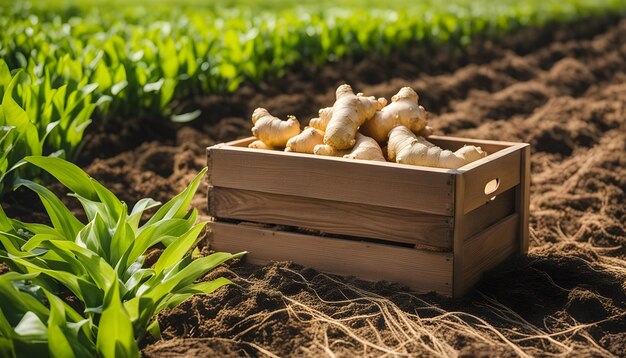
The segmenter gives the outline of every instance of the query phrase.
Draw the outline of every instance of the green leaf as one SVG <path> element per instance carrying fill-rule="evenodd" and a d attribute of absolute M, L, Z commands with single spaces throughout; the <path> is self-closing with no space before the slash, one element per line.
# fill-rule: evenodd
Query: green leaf
<path fill-rule="evenodd" d="M 128 82 L 125 80 L 124 80 L 114 84 L 111 88 L 111 94 L 114 96 L 116 96 L 128 86 Z"/>
<path fill-rule="evenodd" d="M 10 358 L 16 357 L 15 347 L 13 341 L 13 337 L 14 333 L 13 329 L 8 321 L 5 316 L 1 307 L 0 309 L 0 356 Z"/>
<path fill-rule="evenodd" d="M 86 215 L 89 222 L 93 221 L 95 219 L 96 215 L 100 215 L 102 217 L 107 217 L 108 212 L 104 204 L 100 202 L 87 199 L 77 194 L 73 193 L 67 195 L 74 197 L 79 200 L 84 210 Z"/>
<path fill-rule="evenodd" d="M 23 274 L 15 272 L 8 272 L 0 276 L 0 307 L 3 311 L 6 319 L 14 326 L 22 319 L 22 315 L 27 312 L 32 312 L 38 316 L 41 320 L 47 320 L 49 314 L 47 308 L 33 296 L 29 294 L 20 291 L 12 284 L 17 281 L 32 280 L 38 277 L 39 273 Z"/>
<path fill-rule="evenodd" d="M 45 342 L 47 339 L 48 330 L 46 326 L 36 314 L 28 310 L 24 315 L 22 319 L 14 329 L 15 333 L 23 338 L 32 341 L 41 341 Z"/>
<path fill-rule="evenodd" d="M 102 90 L 109 88 L 112 84 L 112 79 L 108 69 L 104 62 L 100 62 L 96 68 L 93 75 L 91 80 L 98 84 Z"/>
<path fill-rule="evenodd" d="M 98 200 L 98 192 L 93 188 L 90 177 L 81 169 L 77 166 L 60 158 L 37 156 L 24 157 L 24 160 L 41 168 L 49 173 L 72 191 L 85 198 L 94 201 Z"/>
<path fill-rule="evenodd" d="M 63 302 L 60 298 L 48 293 L 45 293 L 50 305 L 50 315 L 48 321 L 48 343 L 50 356 L 56 358 L 72 358 L 75 356 L 70 341 L 63 331 L 63 329 L 67 324 Z"/>
<path fill-rule="evenodd" d="M 114 233 L 111 239 L 110 248 L 110 256 L 109 261 L 114 267 L 122 259 L 124 254 L 133 244 L 135 238 L 133 230 L 127 223 L 126 207 L 124 204 L 123 210 L 119 217 L 117 224 L 115 226 Z"/>
<path fill-rule="evenodd" d="M 84 225 L 77 219 L 73 215 L 51 191 L 40 185 L 30 181 L 22 179 L 17 180 L 17 187 L 24 186 L 35 192 L 40 198 L 52 222 L 54 228 L 63 233 L 66 239 L 73 240 Z"/>
<path fill-rule="evenodd" d="M 3 59 L 0 59 L 0 88 L 3 87 L 7 86 L 11 81 L 12 77 L 9 69 L 7 64 L 6 63 Z"/>
<path fill-rule="evenodd" d="M 14 235 L 4 232 L 0 232 L 0 243 L 3 248 L 10 254 L 14 256 L 21 256 L 24 254 L 20 250 L 20 248 L 26 241 L 18 236 Z"/>
<path fill-rule="evenodd" d="M 116 284 L 106 293 L 104 308 L 100 320 L 97 339 L 97 348 L 99 355 L 105 358 L 130 357 L 139 357 L 139 351 L 134 336 L 133 326 L 130 318 L 125 308 L 120 299 L 118 287 Z"/>
<path fill-rule="evenodd" d="M 209 294 L 213 292 L 222 286 L 229 285 L 233 284 L 233 282 L 225 278 L 221 277 L 211 281 L 202 282 L 192 285 L 188 288 L 178 291 L 178 293 L 174 294 L 166 301 L 162 302 L 162 307 L 157 308 L 157 312 L 158 312 L 166 308 L 173 308 L 177 306 L 191 296 L 197 294 Z"/>
<path fill-rule="evenodd" d="M 161 202 L 156 201 L 150 198 L 143 198 L 138 201 L 134 206 L 131 213 L 128 218 L 127 222 L 133 230 L 133 231 L 137 231 L 142 216 L 145 210 L 147 210 L 161 205 Z"/>
<path fill-rule="evenodd" d="M 208 169 L 204 168 L 193 180 L 187 188 L 165 204 L 155 214 L 144 226 L 145 227 L 164 219 L 177 218 L 184 216 L 191 201 L 200 184 L 202 178 Z"/>
<path fill-rule="evenodd" d="M 202 110 L 197 110 L 195 111 L 186 113 L 178 115 L 172 115 L 170 118 L 172 122 L 179 123 L 186 123 L 192 121 L 196 119 L 202 114 Z"/>
<path fill-rule="evenodd" d="M 63 254 L 70 253 L 74 255 L 83 268 L 88 274 L 93 282 L 104 292 L 112 286 L 117 286 L 117 276 L 113 268 L 101 257 L 94 252 L 85 248 L 81 247 L 74 242 L 57 240 L 50 240 L 43 243 L 44 247 L 53 250 L 59 254 Z"/>
<path fill-rule="evenodd" d="M 150 247 L 169 238 L 176 238 L 188 231 L 195 223 L 197 219 L 197 210 L 194 209 L 186 219 L 174 219 L 162 220 L 149 225 L 144 225 L 141 230 L 127 256 L 127 265 L 129 265 L 136 260 Z"/>
<path fill-rule="evenodd" d="M 160 106 L 162 109 L 166 109 L 168 105 L 173 98 L 174 97 L 177 84 L 177 81 L 171 78 L 165 78 L 164 82 L 160 89 L 161 91 Z"/>
<path fill-rule="evenodd" d="M 243 256 L 245 252 L 236 254 L 222 253 L 215 253 L 206 257 L 203 257 L 193 261 L 186 267 L 175 274 L 163 279 L 163 276 L 156 276 L 143 285 L 138 292 L 138 296 L 126 302 L 125 304 L 129 311 L 143 316 L 141 311 L 148 308 L 140 307 L 140 298 L 145 298 L 153 302 L 158 306 L 168 295 L 177 293 L 179 290 L 183 290 L 197 279 L 216 267 L 229 260 Z"/>
<path fill-rule="evenodd" d="M 126 214 L 126 206 L 110 191 L 102 185 L 95 180 L 90 178 L 92 188 L 94 188 L 100 200 L 104 205 L 106 209 L 108 214 L 105 218 L 111 227 L 119 220 L 120 215 Z"/>
<path fill-rule="evenodd" d="M 199 239 L 199 235 L 207 223 L 201 223 L 196 225 L 186 233 L 177 239 L 165 249 L 159 258 L 155 266 L 155 271 L 157 275 L 166 269 L 173 266 L 177 263 L 189 252 Z"/>
<path fill-rule="evenodd" d="M 146 83 L 143 88 L 144 92 L 147 93 L 160 91 L 162 86 L 163 86 L 165 80 L 166 79 L 162 78 L 161 79 L 155 82 L 150 83 Z"/>
<path fill-rule="evenodd" d="M 147 332 L 154 338 L 158 340 L 162 339 L 161 338 L 161 333 L 160 326 L 158 320 L 158 318 L 156 318 L 148 325 L 147 330 Z"/>
<path fill-rule="evenodd" d="M 32 261 L 20 258 L 3 256 L 1 253 L 0 258 L 12 261 L 17 264 L 24 266 L 26 270 L 32 273 L 42 273 L 58 281 L 74 294 L 75 296 L 85 304 L 86 308 L 94 308 L 99 307 L 102 303 L 102 298 L 103 294 L 99 288 L 91 282 L 85 279 L 68 272 L 50 269 L 40 262 L 36 263 Z"/>
<path fill-rule="evenodd" d="M 23 72 L 21 69 L 13 78 L 5 90 L 2 101 L 2 107 L 4 114 L 6 125 L 15 127 L 17 133 L 21 143 L 18 148 L 21 152 L 21 156 L 30 155 L 40 155 L 42 151 L 42 143 L 40 143 L 37 127 L 31 121 L 28 116 L 27 112 L 18 105 L 13 98 L 13 92 L 19 81 Z"/>

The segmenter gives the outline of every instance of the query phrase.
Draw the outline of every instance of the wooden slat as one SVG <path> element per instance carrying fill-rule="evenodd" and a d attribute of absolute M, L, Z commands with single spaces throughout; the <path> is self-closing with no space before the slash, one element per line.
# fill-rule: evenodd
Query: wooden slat
<path fill-rule="evenodd" d="M 521 146 L 513 146 L 495 153 L 478 161 L 469 164 L 460 169 L 464 174 L 465 182 L 464 190 L 465 198 L 463 212 L 466 213 L 479 207 L 490 201 L 491 197 L 498 195 L 520 183 L 520 154 Z M 485 185 L 493 179 L 499 179 L 499 185 L 496 191 L 487 195 L 484 191 Z"/>
<path fill-rule="evenodd" d="M 465 294 L 475 283 L 479 281 L 483 273 L 501 263 L 507 258 L 518 250 L 519 218 L 519 214 L 512 214 L 491 227 L 481 232 L 463 243 L 463 259 L 460 263 L 461 271 L 459 274 L 461 275 L 460 285 L 457 286 L 457 273 L 456 269 L 458 264 L 455 260 L 455 277 L 454 296 L 459 297 Z"/>
<path fill-rule="evenodd" d="M 217 251 L 235 252 L 249 251 L 244 260 L 259 264 L 265 264 L 271 261 L 290 261 L 330 273 L 353 276 L 372 281 L 385 280 L 397 282 L 407 285 L 421 292 L 435 291 L 441 294 L 450 296 L 452 292 L 452 254 L 431 252 L 385 245 L 300 234 L 219 222 L 211 222 L 210 249 Z"/>
<path fill-rule="evenodd" d="M 515 187 L 499 195 L 494 199 L 466 214 L 459 214 L 465 216 L 463 219 L 463 224 L 459 227 L 461 239 L 465 240 L 477 233 L 485 229 L 504 218 L 513 213 L 516 203 L 516 195 L 515 191 L 517 187 Z"/>
<path fill-rule="evenodd" d="M 427 139 L 434 144 L 444 149 L 455 151 L 464 146 L 465 145 L 471 145 L 478 146 L 489 154 L 492 154 L 520 143 L 507 142 L 488 140 L 471 139 L 445 136 L 431 136 Z"/>
<path fill-rule="evenodd" d="M 422 213 L 401 209 L 326 200 L 259 192 L 239 189 L 212 187 L 209 191 L 209 214 L 214 217 L 293 226 L 318 230 L 326 233 L 355 236 L 412 244 L 426 245 L 441 249 L 450 250 L 452 246 L 452 223 L 450 217 Z"/>
<path fill-rule="evenodd" d="M 524 254 L 528 252 L 529 242 L 529 202 L 531 177 L 530 176 L 531 172 L 530 167 L 530 146 L 527 145 L 521 149 L 521 167 L 520 172 L 521 182 L 516 189 L 516 210 L 520 217 L 520 227 L 519 231 L 520 247 L 520 252 Z"/>
<path fill-rule="evenodd" d="M 461 229 L 465 223 L 465 215 L 463 215 L 464 199 L 464 192 L 465 182 L 463 173 L 455 176 L 455 187 L 454 194 L 455 210 L 453 230 L 453 295 L 458 298 L 457 292 L 461 292 L 465 284 L 462 271 L 464 259 L 463 233 Z"/>
<path fill-rule="evenodd" d="M 254 141 L 257 139 L 254 137 L 248 137 L 246 138 L 238 139 L 227 143 L 227 145 L 231 146 L 240 147 L 246 147 Z"/>
<path fill-rule="evenodd" d="M 208 148 L 209 182 L 212 186 L 242 189 L 279 194 L 363 204 L 374 204 L 385 207 L 404 209 L 439 215 L 451 215 L 453 210 L 452 195 L 452 178 L 458 171 L 433 168 L 415 167 L 393 163 L 353 160 L 296 153 L 250 149 L 225 145 L 219 145 Z"/>

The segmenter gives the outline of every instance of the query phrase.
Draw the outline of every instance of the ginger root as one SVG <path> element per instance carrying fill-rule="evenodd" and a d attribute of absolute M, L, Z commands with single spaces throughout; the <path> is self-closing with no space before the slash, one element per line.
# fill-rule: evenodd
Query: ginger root
<path fill-rule="evenodd" d="M 258 139 L 250 144 L 249 148 L 272 149 L 283 149 L 287 152 L 295 152 L 355 159 L 395 162 L 405 164 L 455 169 L 482 158 L 488 154 L 479 147 L 473 146 L 465 146 L 455 151 L 445 150 L 426 140 L 433 132 L 433 127 L 427 126 L 426 111 L 418 103 L 419 97 L 415 91 L 409 87 L 403 87 L 393 98 L 389 106 L 384 98 L 366 97 L 361 93 L 354 94 L 351 86 L 345 84 L 338 87 L 336 91 L 336 100 L 333 106 L 319 109 L 319 117 L 310 119 L 308 127 L 301 131 L 299 122 L 292 115 L 285 121 L 271 115 L 266 109 L 257 108 L 252 115 L 253 128 L 252 133 Z"/>
<path fill-rule="evenodd" d="M 330 119 L 332 115 L 332 107 L 327 107 L 319 110 L 317 118 L 312 118 L 309 123 L 309 127 L 310 126 L 317 129 L 322 131 L 326 131 L 326 128 Z"/>
<path fill-rule="evenodd" d="M 324 143 L 330 145 L 336 149 L 348 149 L 354 146 L 356 141 L 355 136 L 360 126 L 366 121 L 374 116 L 377 111 L 383 108 L 387 104 L 384 98 L 367 97 L 360 95 L 355 95 L 350 85 L 345 84 L 340 86 L 336 91 L 336 101 L 332 108 L 332 115 L 327 125 L 324 138 Z"/>
<path fill-rule="evenodd" d="M 287 141 L 285 151 L 288 152 L 296 152 L 313 154 L 315 146 L 323 143 L 324 132 L 318 129 L 311 127 L 306 127 L 301 133 L 291 138 Z"/>
<path fill-rule="evenodd" d="M 398 163 L 434 167 L 452 169 L 456 169 L 486 156 L 488 154 L 479 147 L 471 146 L 466 146 L 454 152 L 447 150 L 443 150 L 421 137 L 417 137 L 410 129 L 404 126 L 397 126 L 390 131 L 388 144 L 387 155 L 390 160 L 394 160 Z"/>
<path fill-rule="evenodd" d="M 355 144 L 353 148 L 349 150 L 339 150 L 329 145 L 323 144 L 315 146 L 314 154 L 319 155 L 342 157 L 349 159 L 385 161 L 385 158 L 381 149 L 377 142 L 371 138 L 363 135 L 360 133 L 356 133 Z"/>
<path fill-rule="evenodd" d="M 299 134 L 300 132 L 300 124 L 294 116 L 289 116 L 287 120 L 285 121 L 273 116 L 264 108 L 256 108 L 252 115 L 252 123 L 255 125 L 252 129 L 252 133 L 255 137 L 264 142 L 267 146 L 274 147 L 285 147 L 287 142 L 290 138 Z"/>
<path fill-rule="evenodd" d="M 426 112 L 424 108 L 418 104 L 419 97 L 415 91 L 409 87 L 403 87 L 397 94 L 392 97 L 391 103 L 376 113 L 373 118 L 363 124 L 360 129 L 361 133 L 371 137 L 380 143 L 386 141 L 391 130 L 398 125 L 402 125 L 408 128 L 413 132 L 417 134 L 426 129 Z"/>
<path fill-rule="evenodd" d="M 344 158 L 353 159 L 369 160 L 382 161 L 386 161 L 381 148 L 378 143 L 374 139 L 361 134 L 357 132 L 355 145 L 349 153 L 343 156 Z"/>
<path fill-rule="evenodd" d="M 341 157 L 350 153 L 352 149 L 344 149 L 340 150 L 326 144 L 319 144 L 314 147 L 314 154 L 317 155 L 328 156 Z"/>
<path fill-rule="evenodd" d="M 427 138 L 434 133 L 434 129 L 433 128 L 429 126 L 425 126 L 423 129 L 416 133 L 415 133 L 418 137 L 422 137 Z"/>
<path fill-rule="evenodd" d="M 273 147 L 269 146 L 262 141 L 261 140 L 258 140 L 254 141 L 248 145 L 249 148 L 260 149 L 265 149 L 270 150 L 274 149 Z"/>

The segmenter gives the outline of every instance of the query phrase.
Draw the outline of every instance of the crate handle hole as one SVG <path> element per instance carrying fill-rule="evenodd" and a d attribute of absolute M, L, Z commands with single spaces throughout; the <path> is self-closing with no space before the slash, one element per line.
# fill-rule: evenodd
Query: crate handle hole
<path fill-rule="evenodd" d="M 489 195 L 493 193 L 498 189 L 500 182 L 501 181 L 497 178 L 488 182 L 485 186 L 484 191 L 485 195 Z M 495 197 L 495 196 L 491 199 L 493 200 Z"/>

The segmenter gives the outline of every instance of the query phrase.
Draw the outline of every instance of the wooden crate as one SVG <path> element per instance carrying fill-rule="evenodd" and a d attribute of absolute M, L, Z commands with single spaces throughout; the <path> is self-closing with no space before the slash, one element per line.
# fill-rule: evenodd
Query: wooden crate
<path fill-rule="evenodd" d="M 327 272 L 373 280 L 388 280 L 402 283 L 422 292 L 435 291 L 443 295 L 459 297 L 469 290 L 480 278 L 483 272 L 494 267 L 514 253 L 526 253 L 528 246 L 528 224 L 530 149 L 528 144 L 431 136 L 430 141 L 443 148 L 455 150 L 466 144 L 478 145 L 489 153 L 487 157 L 456 170 L 412 166 L 393 163 L 366 161 L 246 148 L 254 137 L 208 147 L 209 185 L 209 212 L 212 217 L 210 244 L 215 251 L 248 251 L 247 260 L 254 263 L 266 263 L 273 260 L 289 260 Z"/>

